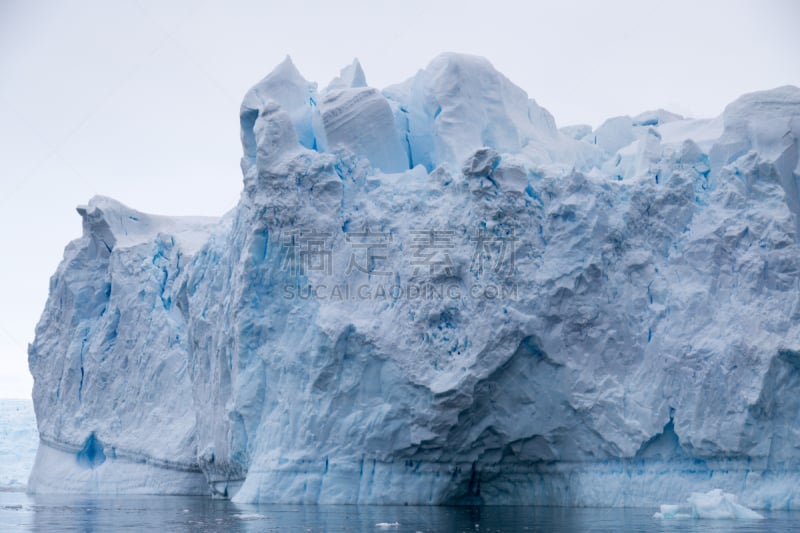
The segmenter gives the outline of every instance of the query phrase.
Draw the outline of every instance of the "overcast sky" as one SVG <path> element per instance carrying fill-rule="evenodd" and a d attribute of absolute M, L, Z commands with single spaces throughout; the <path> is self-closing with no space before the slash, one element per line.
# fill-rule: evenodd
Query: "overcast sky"
<path fill-rule="evenodd" d="M 80 235 L 80 219 L 73 208 L 96 194 L 108 195 L 140 210 L 166 214 L 221 214 L 234 206 L 240 193 L 238 107 L 243 93 L 289 54 L 305 77 L 323 86 L 356 56 L 360 59 L 370 84 L 382 88 L 410 77 L 443 50 L 483 55 L 554 115 L 559 126 L 578 123 L 600 124 L 605 118 L 662 107 L 690 116 L 714 116 L 741 93 L 788 84 L 800 85 L 800 1 L 529 2 L 497 0 L 311 1 L 130 1 L 44 2 L 0 0 L 0 317 L 0 397 L 29 397 L 31 384 L 25 353 L 47 296 L 48 282 L 68 241 Z"/>

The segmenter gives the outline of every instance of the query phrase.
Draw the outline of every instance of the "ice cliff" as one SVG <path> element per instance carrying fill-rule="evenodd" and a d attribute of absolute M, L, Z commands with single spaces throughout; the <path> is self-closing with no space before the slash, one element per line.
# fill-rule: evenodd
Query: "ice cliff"
<path fill-rule="evenodd" d="M 247 93 L 241 107 L 243 193 L 237 207 L 219 220 L 157 217 L 135 211 L 105 197 L 79 208 L 84 235 L 70 244 L 50 286 L 50 296 L 29 353 L 41 443 L 29 485 L 31 490 L 133 493 L 213 493 L 244 502 L 652 505 L 720 487 L 753 508 L 800 506 L 800 170 L 800 88 L 786 87 L 742 96 L 715 119 L 687 119 L 662 110 L 559 131 L 552 116 L 482 58 L 446 53 L 404 83 L 380 91 L 369 86 L 357 61 L 323 90 L 304 79 L 288 59 Z"/>

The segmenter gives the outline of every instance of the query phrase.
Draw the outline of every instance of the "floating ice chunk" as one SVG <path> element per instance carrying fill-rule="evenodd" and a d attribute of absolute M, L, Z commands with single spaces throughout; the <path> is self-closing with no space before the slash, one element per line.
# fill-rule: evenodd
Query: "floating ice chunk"
<path fill-rule="evenodd" d="M 246 521 L 261 520 L 267 518 L 264 515 L 256 513 L 239 513 L 234 516 L 240 520 Z"/>
<path fill-rule="evenodd" d="M 654 514 L 654 518 L 673 518 L 677 513 L 680 507 L 678 505 L 668 504 L 661 504 L 660 507 L 660 511 Z"/>
<path fill-rule="evenodd" d="M 714 489 L 706 493 L 693 492 L 687 500 L 691 507 L 691 514 L 680 513 L 681 506 L 673 504 L 660 504 L 660 511 L 653 514 L 654 518 L 665 519 L 695 518 L 710 519 L 763 519 L 762 515 L 738 503 L 736 495 L 724 492 L 720 489 Z"/>
<path fill-rule="evenodd" d="M 655 513 L 653 516 L 654 518 L 673 519 L 680 519 L 691 518 L 691 515 L 684 513 L 679 513 L 680 505 L 668 504 L 661 504 L 660 507 L 660 511 Z"/>
<path fill-rule="evenodd" d="M 400 526 L 400 522 L 380 522 L 375 524 L 376 529 L 377 528 L 385 529 L 392 528 L 396 528 Z"/>
<path fill-rule="evenodd" d="M 706 493 L 693 492 L 688 500 L 692 508 L 692 516 L 696 518 L 715 519 L 763 519 L 762 515 L 738 503 L 737 498 L 734 494 L 726 493 L 719 489 L 714 489 Z"/>

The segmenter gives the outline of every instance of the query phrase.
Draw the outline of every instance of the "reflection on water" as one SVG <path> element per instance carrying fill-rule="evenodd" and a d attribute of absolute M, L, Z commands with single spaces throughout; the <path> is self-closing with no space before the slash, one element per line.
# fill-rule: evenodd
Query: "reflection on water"
<path fill-rule="evenodd" d="M 526 507 L 454 507 L 241 505 L 199 497 L 154 496 L 132 497 L 34 496 L 18 493 L 0 493 L 0 531 L 45 531 L 50 532 L 73 531 L 98 532 L 134 531 L 249 532 L 289 531 L 304 532 L 354 532 L 358 531 L 399 532 L 452 532 L 597 531 L 675 531 L 696 532 L 719 531 L 765 532 L 774 531 L 800 531 L 800 513 L 766 512 L 766 520 L 747 522 L 687 520 L 659 520 L 652 518 L 653 509 L 585 509 Z"/>

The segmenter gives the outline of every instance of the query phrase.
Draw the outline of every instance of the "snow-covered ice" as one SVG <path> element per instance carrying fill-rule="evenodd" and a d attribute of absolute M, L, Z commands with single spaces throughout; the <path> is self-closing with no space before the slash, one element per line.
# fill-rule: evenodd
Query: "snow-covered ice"
<path fill-rule="evenodd" d="M 797 508 L 800 497 L 800 209 L 798 155 L 800 88 L 784 87 L 742 96 L 715 119 L 689 119 L 661 110 L 611 119 L 593 131 L 582 126 L 557 129 L 555 118 L 482 58 L 445 53 L 407 81 L 381 91 L 370 87 L 357 61 L 324 89 L 304 78 L 288 58 L 247 93 L 241 107 L 243 193 L 237 207 L 220 219 L 156 217 L 99 196 L 80 209 L 84 234 L 67 247 L 29 353 L 41 444 L 29 486 L 33 491 L 212 493 L 242 502 L 343 503 L 462 503 L 649 506 L 717 488 L 734 493 L 750 508 Z"/>

